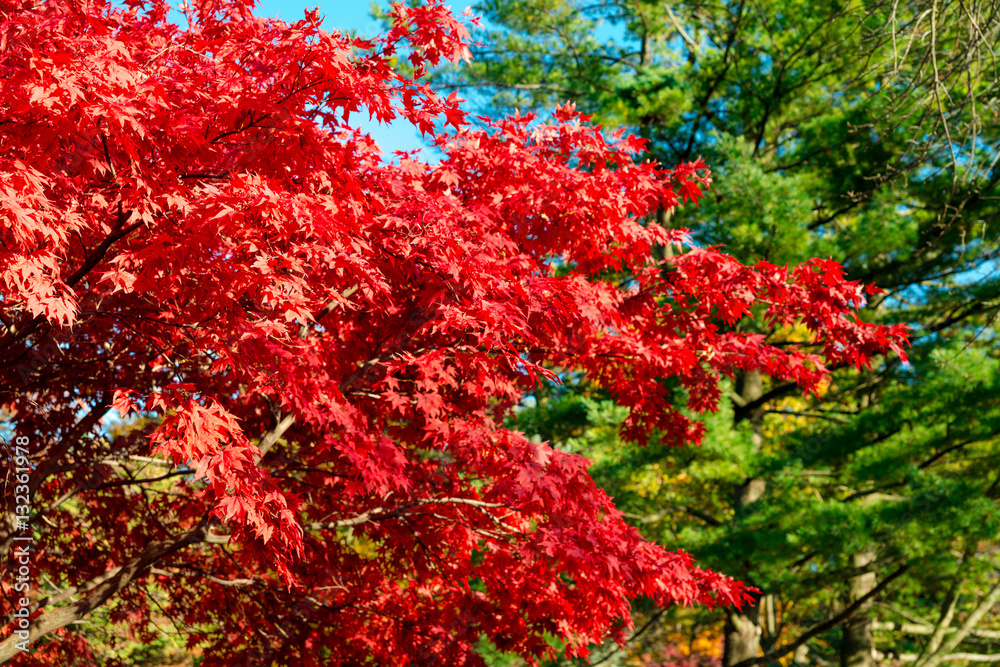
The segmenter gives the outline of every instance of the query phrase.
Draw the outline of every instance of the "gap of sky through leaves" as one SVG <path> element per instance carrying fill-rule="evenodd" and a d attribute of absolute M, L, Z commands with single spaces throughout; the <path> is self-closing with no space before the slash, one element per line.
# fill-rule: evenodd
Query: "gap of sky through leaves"
<path fill-rule="evenodd" d="M 380 22 L 372 17 L 373 3 L 369 0 L 327 0 L 320 4 L 312 0 L 264 0 L 259 2 L 255 13 L 260 16 L 280 19 L 290 23 L 303 18 L 306 9 L 319 8 L 320 16 L 324 18 L 323 26 L 327 30 L 339 30 L 367 37 L 373 37 L 381 32 Z M 421 149 L 424 159 L 434 161 L 434 151 L 428 148 L 416 128 L 403 120 L 383 125 L 363 112 L 352 116 L 352 123 L 369 133 L 382 150 L 387 159 L 391 159 L 394 150 L 407 151 Z M 460 13 L 466 4 L 452 5 L 453 12 Z M 381 2 L 382 7 L 387 7 L 389 2 Z"/>

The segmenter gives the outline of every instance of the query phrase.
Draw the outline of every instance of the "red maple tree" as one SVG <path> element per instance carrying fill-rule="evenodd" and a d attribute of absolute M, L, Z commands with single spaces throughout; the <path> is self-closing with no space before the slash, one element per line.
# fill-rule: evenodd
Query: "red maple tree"
<path fill-rule="evenodd" d="M 527 393 L 562 369 L 582 370 L 630 409 L 625 434 L 634 441 L 698 442 L 699 424 L 678 407 L 680 396 L 695 413 L 716 407 L 719 375 L 752 368 L 814 389 L 830 368 L 901 348 L 905 332 L 862 323 L 853 312 L 863 297 L 835 263 L 817 260 L 792 269 L 761 263 L 751 267 L 650 222 L 656 209 L 699 199 L 710 179 L 702 162 L 670 168 L 636 160 L 643 142 L 621 134 L 607 136 L 566 105 L 547 124 L 527 115 L 469 126 L 457 97 L 436 96 L 421 76 L 441 59 L 466 59 L 466 29 L 437 1 L 392 10 L 393 29 L 374 41 L 324 31 L 315 11 L 293 24 L 255 17 L 248 0 L 199 0 L 186 7 L 187 27 L 170 22 L 167 3 L 155 0 L 0 0 L 0 359 L 2 423 L 7 440 L 27 444 L 30 521 L 20 526 L 13 484 L 5 486 L 0 545 L 5 565 L 1 657 L 25 664 L 92 664 L 97 659 L 73 624 L 100 606 L 148 639 L 151 615 L 167 615 L 205 649 L 204 664 L 478 664 L 473 647 L 481 637 L 530 659 L 552 654 L 552 636 L 576 656 L 609 636 L 621 641 L 629 627 L 630 599 L 645 595 L 661 604 L 740 604 L 742 585 L 642 539 L 587 474 L 587 460 L 530 441 L 502 424 Z M 407 120 L 434 138 L 444 157 L 434 166 L 405 154 L 392 164 L 348 120 L 357 113 Z M 11 560 L 16 537 L 31 536 L 30 653 L 19 652 Z M 804 323 L 815 335 L 809 346 L 779 347 L 729 326 L 747 316 L 779 324 Z M 403 56 L 413 64 L 408 76 L 393 66 Z"/>

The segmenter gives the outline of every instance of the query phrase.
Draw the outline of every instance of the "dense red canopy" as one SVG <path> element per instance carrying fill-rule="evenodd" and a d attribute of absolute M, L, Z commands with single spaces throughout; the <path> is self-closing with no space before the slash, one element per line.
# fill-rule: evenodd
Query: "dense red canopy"
<path fill-rule="evenodd" d="M 170 22 L 165 2 L 0 1 L 0 316 L 0 401 L 7 433 L 30 441 L 33 654 L 18 654 L 23 664 L 89 664 L 88 647 L 70 624 L 103 604 L 143 635 L 149 615 L 168 614 L 206 648 L 205 664 L 476 663 L 471 647 L 481 635 L 528 658 L 551 651 L 545 633 L 565 640 L 571 654 L 628 629 L 630 599 L 646 595 L 661 604 L 733 604 L 744 595 L 738 584 L 642 539 L 587 474 L 587 461 L 504 429 L 503 417 L 556 369 L 581 369 L 630 409 L 628 438 L 697 442 L 700 427 L 681 414 L 664 378 L 674 378 L 696 412 L 715 407 L 718 375 L 755 368 L 813 389 L 832 365 L 860 362 L 903 343 L 903 331 L 864 324 L 852 313 L 862 294 L 831 261 L 795 267 L 744 266 L 720 252 L 684 245 L 685 234 L 650 222 L 655 209 L 697 200 L 710 180 L 703 163 L 663 168 L 636 161 L 641 141 L 590 127 L 567 105 L 544 124 L 527 115 L 469 127 L 455 95 L 443 100 L 420 80 L 426 66 L 467 57 L 466 31 L 438 1 L 393 11 L 394 29 L 373 42 L 324 31 L 315 12 L 293 25 L 254 17 L 249 2 L 195 2 L 184 29 Z M 388 164 L 367 136 L 349 127 L 351 114 L 406 118 L 428 133 L 443 122 L 454 131 L 434 135 L 444 158 L 432 166 L 410 156 Z M 787 324 L 803 321 L 816 336 L 809 348 L 778 347 L 728 326 L 751 310 L 755 318 Z M 6 576 L 1 660 L 15 654 L 12 580 Z M 6 490 L 0 544 L 6 559 L 18 534 L 12 487 Z M 403 55 L 416 67 L 415 79 L 392 66 Z"/>

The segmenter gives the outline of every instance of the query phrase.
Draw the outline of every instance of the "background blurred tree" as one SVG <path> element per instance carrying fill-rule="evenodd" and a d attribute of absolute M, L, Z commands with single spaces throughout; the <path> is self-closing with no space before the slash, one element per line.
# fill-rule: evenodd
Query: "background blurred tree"
<path fill-rule="evenodd" d="M 745 261 L 797 262 L 808 256 L 830 256 L 848 266 L 850 277 L 876 283 L 888 291 L 869 302 L 868 316 L 876 321 L 909 323 L 915 330 L 911 368 L 889 360 L 862 373 L 842 370 L 822 395 L 800 398 L 791 386 L 747 372 L 730 388 L 731 405 L 709 421 L 709 436 L 699 450 L 675 450 L 652 443 L 645 451 L 625 451 L 615 436 L 615 406 L 582 380 L 542 397 L 519 414 L 520 428 L 595 459 L 595 475 L 647 535 L 691 549 L 698 558 L 763 589 L 756 608 L 724 619 L 726 667 L 789 661 L 864 667 L 882 655 L 926 667 L 945 661 L 998 661 L 997 595 L 1000 399 L 995 325 L 1000 301 L 997 270 L 1000 120 L 995 46 L 1000 40 L 1000 4 L 996 0 L 885 2 L 738 0 L 727 2 L 489 0 L 479 5 L 489 31 L 469 68 L 439 73 L 439 84 L 463 89 L 494 109 L 545 107 L 570 98 L 608 126 L 628 126 L 650 140 L 648 152 L 668 165 L 702 155 L 717 173 L 711 193 L 696 213 L 675 212 L 672 225 L 690 227 L 700 243 L 720 244 Z M 723 622 L 718 615 L 672 616 L 660 615 L 632 645 L 633 656 L 649 653 L 679 620 L 694 630 Z M 799 341 L 796 330 L 758 330 L 770 340 Z"/>

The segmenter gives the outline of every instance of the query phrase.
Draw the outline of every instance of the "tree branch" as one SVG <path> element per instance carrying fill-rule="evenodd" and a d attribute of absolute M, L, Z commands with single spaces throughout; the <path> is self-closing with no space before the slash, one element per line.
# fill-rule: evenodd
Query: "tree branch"
<path fill-rule="evenodd" d="M 167 539 L 152 542 L 139 554 L 119 568 L 106 580 L 99 583 L 80 600 L 66 606 L 54 609 L 36 618 L 29 626 L 27 642 L 32 642 L 45 635 L 79 620 L 98 607 L 127 586 L 144 570 L 157 561 L 187 546 L 204 541 L 208 534 L 207 524 L 201 523 L 193 528 Z M 7 662 L 21 651 L 16 645 L 23 640 L 15 633 L 0 644 L 0 663 Z"/>
<path fill-rule="evenodd" d="M 950 637 L 936 650 L 917 661 L 915 667 L 935 667 L 947 659 L 948 655 L 968 636 L 980 621 L 1000 600 L 1000 584 L 996 584 L 954 634 Z"/>
<path fill-rule="evenodd" d="M 747 659 L 737 663 L 732 667 L 753 667 L 775 662 L 780 658 L 792 652 L 813 637 L 834 627 L 848 618 L 862 605 L 887 587 L 890 583 L 903 574 L 909 569 L 909 565 L 904 565 L 891 574 L 869 592 L 859 598 L 832 617 L 814 626 L 793 641 L 760 657 Z"/>
<path fill-rule="evenodd" d="M 945 655 L 940 658 L 940 662 L 962 661 L 973 662 L 983 662 L 987 663 L 1000 662 L 1000 653 L 994 654 L 955 653 L 954 653 Z M 898 659 L 902 662 L 916 662 L 919 657 L 915 654 L 899 654 Z"/>
<path fill-rule="evenodd" d="M 904 634 L 917 635 L 931 635 L 934 631 L 934 627 L 930 625 L 914 623 L 903 623 L 897 624 L 893 622 L 888 622 L 876 620 L 873 624 L 872 629 L 878 632 L 899 632 Z M 1000 631 L 990 630 L 972 630 L 968 636 L 984 639 L 1000 640 Z M 948 634 L 956 632 L 956 628 L 950 628 L 945 632 Z"/>
<path fill-rule="evenodd" d="M 295 420 L 294 414 L 288 414 L 278 420 L 274 427 L 264 434 L 259 441 L 258 448 L 262 456 L 266 454 L 277 442 L 281 437 L 293 424 Z"/>

